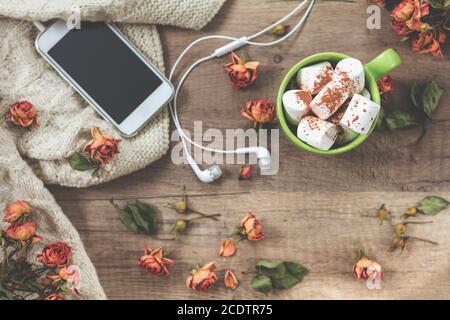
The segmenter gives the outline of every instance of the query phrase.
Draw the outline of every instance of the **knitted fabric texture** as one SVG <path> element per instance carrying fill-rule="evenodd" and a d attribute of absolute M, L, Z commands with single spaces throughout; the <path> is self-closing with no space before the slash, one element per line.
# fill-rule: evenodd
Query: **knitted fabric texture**
<path fill-rule="evenodd" d="M 86 255 L 77 233 L 38 178 L 45 183 L 76 187 L 86 187 L 103 183 L 138 170 L 161 158 L 169 149 L 169 120 L 167 108 L 159 114 L 136 136 L 129 139 L 122 138 L 107 122 L 100 118 L 36 52 L 33 44 L 38 32 L 29 21 L 46 21 L 57 18 L 69 18 L 73 12 L 73 6 L 80 7 L 82 20 L 115 22 L 132 43 L 164 73 L 164 68 L 162 47 L 155 24 L 171 25 L 198 30 L 208 23 L 226 0 L 14 0 L 0 0 L 0 189 L 0 211 L 4 208 L 7 202 L 23 198 L 39 208 L 42 215 L 40 230 L 46 230 L 46 239 L 67 240 L 74 249 L 80 266 L 84 272 L 83 290 L 89 299 L 105 297 L 97 279 L 95 271 Z M 119 145 L 119 152 L 105 168 L 108 173 L 94 179 L 89 172 L 80 172 L 72 169 L 67 160 L 70 155 L 81 150 L 90 138 L 90 130 L 92 126 L 100 127 L 102 131 L 122 140 Z M 18 127 L 9 121 L 9 108 L 14 102 L 27 100 L 36 106 L 39 116 L 39 126 L 28 129 Z"/>

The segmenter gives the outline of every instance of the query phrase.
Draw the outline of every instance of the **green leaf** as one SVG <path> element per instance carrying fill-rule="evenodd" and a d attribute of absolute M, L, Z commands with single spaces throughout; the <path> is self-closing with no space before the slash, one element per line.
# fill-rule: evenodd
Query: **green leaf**
<path fill-rule="evenodd" d="M 444 92 L 444 91 L 439 85 L 435 79 L 434 79 L 429 83 L 427 84 L 422 95 L 422 103 L 424 112 L 431 118 L 434 111 L 437 107 L 442 96 Z"/>
<path fill-rule="evenodd" d="M 260 259 L 256 265 L 256 269 L 263 268 L 271 270 L 278 268 L 282 263 L 283 262 L 269 260 L 267 259 Z"/>
<path fill-rule="evenodd" d="M 418 118 L 412 113 L 402 110 L 398 109 L 384 116 L 385 125 L 387 129 L 392 131 L 397 130 L 410 128 L 414 127 L 419 126 L 420 123 Z"/>
<path fill-rule="evenodd" d="M 251 287 L 255 290 L 262 293 L 267 294 L 271 291 L 273 287 L 271 278 L 267 276 L 263 275 L 257 275 L 252 279 L 251 283 Z"/>
<path fill-rule="evenodd" d="M 142 217 L 141 213 L 136 205 L 134 204 L 129 203 L 127 206 L 133 217 L 133 218 L 137 225 L 139 230 L 144 233 L 147 233 L 147 235 L 150 231 L 150 227 L 147 221 Z"/>
<path fill-rule="evenodd" d="M 427 215 L 435 215 L 448 208 L 449 204 L 450 203 L 446 200 L 440 197 L 436 196 L 429 196 L 431 197 L 427 197 L 418 204 L 417 209 L 420 213 Z"/>
<path fill-rule="evenodd" d="M 413 104 L 416 108 L 423 109 L 422 102 L 422 97 L 421 99 L 424 90 L 423 86 L 420 85 L 417 81 L 418 80 L 414 80 L 411 87 L 410 96 L 413 103 Z"/>
<path fill-rule="evenodd" d="M 137 225 L 132 216 L 131 212 L 128 211 L 119 207 L 119 206 L 115 204 L 113 200 L 111 198 L 110 202 L 115 209 L 119 217 L 123 224 L 125 224 L 128 228 L 130 230 L 136 233 L 139 231 Z"/>
<path fill-rule="evenodd" d="M 89 159 L 79 153 L 75 153 L 68 158 L 68 161 L 70 165 L 74 170 L 79 171 L 85 171 L 95 169 L 93 165 L 89 160 Z"/>
<path fill-rule="evenodd" d="M 303 278 L 306 274 L 308 271 L 309 270 L 300 264 L 295 262 L 286 262 L 284 263 L 289 273 L 293 274 L 294 275 L 299 278 L 303 279 Z"/>
<path fill-rule="evenodd" d="M 138 200 L 136 200 L 135 204 L 138 208 L 141 213 L 142 216 L 146 221 L 149 225 L 149 229 L 151 234 L 155 233 L 156 231 L 157 226 L 158 222 L 156 211 L 156 209 L 149 205 Z"/>
<path fill-rule="evenodd" d="M 282 278 L 276 279 L 272 278 L 273 287 L 277 289 L 289 289 L 293 287 L 298 284 L 302 280 L 297 277 L 291 274 L 287 273 Z"/>
<path fill-rule="evenodd" d="M 93 176 L 91 177 L 100 178 L 100 168 L 96 168 L 92 173 L 91 175 Z"/>
<path fill-rule="evenodd" d="M 273 279 L 281 279 L 286 275 L 287 271 L 285 266 L 283 262 L 267 260 L 268 259 L 262 259 L 264 260 L 260 260 L 256 265 L 257 272 L 267 275 Z"/>

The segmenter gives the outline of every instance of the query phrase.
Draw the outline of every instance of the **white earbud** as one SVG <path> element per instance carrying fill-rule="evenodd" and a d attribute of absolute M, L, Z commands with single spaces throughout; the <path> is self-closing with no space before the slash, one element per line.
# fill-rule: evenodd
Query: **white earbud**
<path fill-rule="evenodd" d="M 205 170 L 201 170 L 197 163 L 195 161 L 190 154 L 187 154 L 187 160 L 189 164 L 199 179 L 200 180 L 205 183 L 211 183 L 219 179 L 222 175 L 222 171 L 219 166 L 216 165 L 212 166 Z"/>
<path fill-rule="evenodd" d="M 271 168 L 271 155 L 268 149 L 264 147 L 258 146 L 259 147 L 254 147 L 237 149 L 234 153 L 238 154 L 255 153 L 257 157 L 258 161 L 258 165 L 261 170 L 267 170 Z"/>

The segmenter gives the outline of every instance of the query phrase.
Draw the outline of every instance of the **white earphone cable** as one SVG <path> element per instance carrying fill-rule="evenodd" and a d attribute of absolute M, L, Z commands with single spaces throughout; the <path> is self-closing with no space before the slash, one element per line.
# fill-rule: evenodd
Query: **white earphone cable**
<path fill-rule="evenodd" d="M 271 42 L 260 42 L 248 41 L 263 35 L 272 30 L 279 24 L 282 23 L 304 9 L 309 0 L 305 0 L 289 14 L 268 27 L 246 38 L 245 39 L 219 35 L 206 36 L 198 39 L 193 42 L 184 50 L 176 61 L 169 75 L 169 80 L 172 80 L 174 75 L 175 71 L 183 58 L 192 47 L 203 41 L 211 39 L 222 39 L 241 42 L 242 45 L 269 46 L 273 46 L 282 42 L 302 28 L 314 6 L 315 0 L 310 0 L 310 3 L 304 15 L 301 19 L 286 35 L 281 38 Z M 173 100 L 169 107 L 174 123 L 181 138 L 185 152 L 189 152 L 187 142 L 196 147 L 206 151 L 227 154 L 232 154 L 236 153 L 236 150 L 224 150 L 208 148 L 195 142 L 189 137 L 184 132 L 178 117 L 177 106 L 177 101 L 179 93 L 185 81 L 192 71 L 199 65 L 216 57 L 215 53 L 195 61 L 187 70 L 180 79 L 175 91 L 174 99 Z"/>

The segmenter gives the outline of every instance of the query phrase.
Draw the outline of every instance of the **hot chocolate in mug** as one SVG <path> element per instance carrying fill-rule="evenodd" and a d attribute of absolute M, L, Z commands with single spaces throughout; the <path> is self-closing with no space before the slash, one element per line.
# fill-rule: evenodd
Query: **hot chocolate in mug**
<path fill-rule="evenodd" d="M 288 123 L 283 105 L 283 96 L 286 91 L 290 89 L 292 81 L 295 81 L 298 71 L 302 68 L 322 62 L 329 62 L 335 66 L 340 61 L 349 57 L 348 55 L 332 52 L 325 52 L 310 56 L 302 60 L 298 63 L 287 73 L 280 86 L 277 99 L 277 113 L 281 129 L 289 139 L 299 148 L 316 154 L 325 155 L 336 155 L 348 152 L 356 148 L 364 142 L 368 138 L 375 128 L 379 117 L 379 113 L 371 128 L 366 134 L 362 134 L 352 141 L 342 146 L 331 149 L 326 151 L 317 149 L 300 140 L 295 133 L 297 128 Z M 369 63 L 364 66 L 365 76 L 365 87 L 370 92 L 372 101 L 378 104 L 381 103 L 380 93 L 377 85 L 377 81 L 384 76 L 388 74 L 401 65 L 401 59 L 396 50 L 392 49 L 388 49 L 381 54 Z"/>

